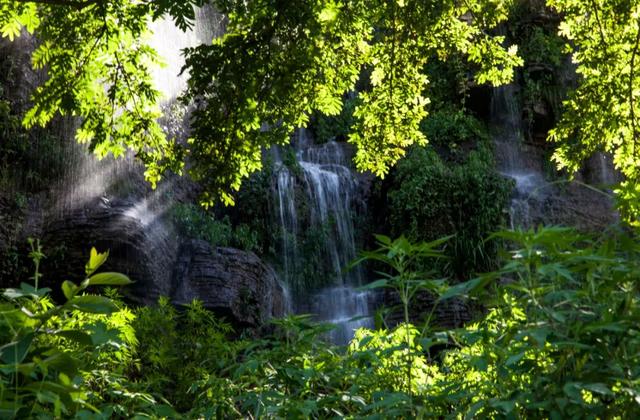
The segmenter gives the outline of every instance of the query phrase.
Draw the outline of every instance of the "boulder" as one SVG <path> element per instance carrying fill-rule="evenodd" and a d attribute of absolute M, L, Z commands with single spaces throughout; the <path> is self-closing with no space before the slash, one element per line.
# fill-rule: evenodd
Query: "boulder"
<path fill-rule="evenodd" d="M 188 303 L 195 298 L 201 300 L 205 307 L 224 317 L 236 326 L 253 328 L 262 326 L 269 318 L 283 316 L 285 312 L 285 295 L 274 270 L 253 253 L 231 248 L 212 247 L 207 241 L 191 239 L 183 242 L 173 273 L 174 285 L 172 300 L 176 303 Z"/>

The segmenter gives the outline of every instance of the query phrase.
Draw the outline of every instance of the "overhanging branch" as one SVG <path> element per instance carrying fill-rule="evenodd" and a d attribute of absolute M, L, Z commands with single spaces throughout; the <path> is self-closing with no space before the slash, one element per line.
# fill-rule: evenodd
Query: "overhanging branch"
<path fill-rule="evenodd" d="M 103 0 L 87 0 L 83 1 L 67 0 L 14 0 L 20 3 L 33 3 L 50 5 L 59 6 L 66 6 L 74 8 L 80 10 L 86 7 L 93 5 L 102 1 Z"/>

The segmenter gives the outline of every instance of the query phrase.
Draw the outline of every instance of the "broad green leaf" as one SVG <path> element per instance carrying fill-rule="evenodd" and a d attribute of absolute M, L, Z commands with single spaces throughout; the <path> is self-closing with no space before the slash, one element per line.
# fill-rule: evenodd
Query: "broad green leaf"
<path fill-rule="evenodd" d="M 91 346 L 93 343 L 91 337 L 86 333 L 80 330 L 64 330 L 60 331 L 57 331 L 52 334 L 74 341 L 79 344 L 83 346 Z"/>
<path fill-rule="evenodd" d="M 583 384 L 583 388 L 596 393 L 603 395 L 611 396 L 614 395 L 613 393 L 605 384 L 601 383 L 593 383 L 589 384 Z"/>
<path fill-rule="evenodd" d="M 511 400 L 503 401 L 499 401 L 501 400 L 495 401 L 495 400 L 490 403 L 492 407 L 498 408 L 502 410 L 504 414 L 507 414 L 512 413 L 515 408 L 515 401 Z"/>
<path fill-rule="evenodd" d="M 362 286 L 357 289 L 362 291 L 385 287 L 389 284 L 387 279 L 380 279 L 378 280 L 377 280 Z"/>
<path fill-rule="evenodd" d="M 485 276 L 474 279 L 448 287 L 444 293 L 439 296 L 439 300 L 445 300 L 454 297 L 462 297 L 467 296 L 470 292 L 478 290 L 485 287 L 492 279 L 492 278 L 488 276 Z"/>
<path fill-rule="evenodd" d="M 91 340 L 94 345 L 98 346 L 109 342 L 114 343 L 121 343 L 118 330 L 113 329 L 109 329 L 105 323 L 101 322 L 96 323 L 88 328 L 91 332 Z"/>
<path fill-rule="evenodd" d="M 77 296 L 67 302 L 65 306 L 87 313 L 108 314 L 121 310 L 109 299 L 102 296 L 84 295 L 86 296 Z"/>
<path fill-rule="evenodd" d="M 120 273 L 112 272 L 105 272 L 103 273 L 99 273 L 92 276 L 88 279 L 88 285 L 103 285 L 120 286 L 127 285 L 133 283 L 126 275 Z"/>
<path fill-rule="evenodd" d="M 42 297 L 50 292 L 52 290 L 49 288 L 40 288 L 36 290 L 35 287 L 27 283 L 22 282 L 19 289 L 12 288 L 8 288 L 4 291 L 3 295 L 9 299 L 16 299 L 22 297 L 31 297 L 33 298 Z"/>
<path fill-rule="evenodd" d="M 524 356 L 526 352 L 521 352 L 519 353 L 511 356 L 506 359 L 505 364 L 507 366 L 513 366 L 517 365 Z"/>
<path fill-rule="evenodd" d="M 68 280 L 65 280 L 62 285 L 61 287 L 64 294 L 68 301 L 74 297 L 78 290 L 78 286 L 74 283 Z"/>
<path fill-rule="evenodd" d="M 582 402 L 582 396 L 580 391 L 581 387 L 581 384 L 572 382 L 567 382 L 563 387 L 563 392 L 572 400 L 576 402 Z"/>
<path fill-rule="evenodd" d="M 90 257 L 85 267 L 86 276 L 90 276 L 92 274 L 107 260 L 109 253 L 108 251 L 104 253 L 98 253 L 96 249 L 92 248 L 90 252 Z"/>
<path fill-rule="evenodd" d="M 28 333 L 19 340 L 3 345 L 0 349 L 0 357 L 5 363 L 12 364 L 18 364 L 22 362 L 27 354 L 32 342 L 34 338 L 34 333 Z"/>

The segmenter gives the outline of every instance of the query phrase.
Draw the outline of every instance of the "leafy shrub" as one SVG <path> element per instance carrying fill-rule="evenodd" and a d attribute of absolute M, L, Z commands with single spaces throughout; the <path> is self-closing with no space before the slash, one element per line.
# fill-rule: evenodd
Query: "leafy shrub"
<path fill-rule="evenodd" d="M 235 348 L 240 344 L 229 341 L 226 337 L 232 332 L 229 325 L 214 318 L 212 313 L 204 309 L 200 302 L 195 301 L 179 312 L 170 303 L 168 299 L 161 298 L 157 306 L 140 308 L 136 313 L 137 317 L 133 324 L 139 344 L 137 354 L 140 359 L 140 363 L 136 372 L 136 376 L 143 378 L 146 389 L 153 394 L 160 396 L 172 403 L 176 408 L 184 412 L 189 410 L 193 404 L 193 391 L 194 383 L 210 378 L 212 374 L 218 373 L 230 365 L 235 357 Z"/>
<path fill-rule="evenodd" d="M 458 349 L 447 353 L 443 359 L 443 368 L 450 372 L 444 380 L 450 392 L 448 399 L 458 415 L 492 417 L 496 416 L 562 418 L 636 418 L 640 413 L 640 295 L 638 287 L 640 245 L 636 239 L 623 234 L 608 235 L 598 238 L 584 236 L 565 228 L 542 228 L 528 231 L 502 232 L 497 235 L 511 242 L 513 247 L 500 270 L 483 275 L 483 281 L 508 280 L 492 289 L 493 297 L 488 314 L 479 322 L 453 334 Z"/>
<path fill-rule="evenodd" d="M 404 295 L 407 309 L 416 290 L 426 289 L 438 296 L 437 303 L 455 296 L 475 296 L 487 307 L 475 323 L 452 331 L 442 331 L 428 322 L 423 327 L 403 323 L 392 330 L 358 330 L 347 348 L 335 347 L 321 340 L 329 327 L 312 323 L 309 316 L 298 315 L 276 320 L 273 334 L 251 339 L 230 339 L 231 329 L 196 302 L 179 311 L 162 298 L 157 306 L 128 311 L 114 298 L 79 294 L 86 287 L 107 282 L 126 283 L 125 277 L 109 273 L 94 274 L 106 255 L 94 253 L 87 267 L 88 279 L 79 285 L 63 282 L 66 303 L 55 307 L 44 289 L 38 289 L 39 270 L 34 276 L 35 285 L 6 290 L 0 309 L 0 339 L 0 406 L 2 417 L 120 417 L 217 418 L 242 417 L 265 418 L 391 417 L 400 418 L 635 418 L 640 415 L 640 296 L 637 279 L 640 275 L 640 242 L 626 232 L 609 232 L 596 239 L 565 228 L 542 228 L 535 230 L 497 233 L 510 246 L 501 256 L 501 268 L 452 286 L 422 270 L 443 256 L 440 249 L 449 237 L 424 244 L 378 236 L 380 248 L 364 255 L 365 259 L 376 259 L 392 270 L 369 287 L 392 287 Z M 41 258 L 37 246 L 32 255 Z"/>
<path fill-rule="evenodd" d="M 87 288 L 93 286 L 117 286 L 129 284 L 130 280 L 120 273 L 95 272 L 106 260 L 107 254 L 99 254 L 93 249 L 85 269 L 87 278 L 79 285 L 64 280 L 62 287 L 65 303 L 57 306 L 49 296 L 50 289 L 38 287 L 40 278 L 39 263 L 44 256 L 37 243 L 30 252 L 35 264 L 34 285 L 22 283 L 19 288 L 4 289 L 0 306 L 0 398 L 0 417 L 5 418 L 37 418 L 88 416 L 92 413 L 107 417 L 114 413 L 114 406 L 127 407 L 128 414 L 143 412 L 156 403 L 153 399 L 128 392 L 124 381 L 120 380 L 121 392 L 114 391 L 115 379 L 124 372 L 121 366 L 130 364 L 135 343 L 129 324 L 133 316 L 129 310 L 121 311 L 122 304 L 108 297 L 83 293 Z M 110 397 L 117 398 L 118 404 L 111 404 Z"/>
<path fill-rule="evenodd" d="M 258 235 L 249 225 L 241 224 L 236 227 L 232 226 L 229 216 L 225 216 L 221 219 L 216 219 L 214 215 L 206 211 L 200 207 L 192 204 L 177 204 L 172 211 L 173 220 L 178 230 L 183 236 L 191 238 L 204 240 L 208 242 L 213 246 L 226 247 L 234 247 L 248 251 L 260 251 L 260 247 Z"/>
<path fill-rule="evenodd" d="M 555 30 L 548 31 L 539 26 L 526 26 L 520 29 L 522 33 L 520 36 L 521 41 L 520 50 L 523 58 L 529 63 L 538 63 L 553 66 L 559 66 L 564 58 L 564 47 L 565 43 L 563 39 L 558 36 Z"/>
<path fill-rule="evenodd" d="M 459 149 L 466 144 L 473 144 L 478 141 L 487 141 L 489 137 L 486 129 L 480 121 L 474 117 L 460 109 L 455 109 L 451 107 L 445 107 L 431 114 L 421 122 L 421 130 L 426 136 L 430 143 L 441 148 L 445 148 L 450 155 L 459 158 L 464 157 L 463 150 Z"/>
<path fill-rule="evenodd" d="M 456 235 L 449 245 L 447 252 L 451 259 L 447 270 L 463 277 L 474 271 L 483 271 L 491 268 L 497 254 L 497 244 L 483 240 L 490 233 L 498 229 L 504 222 L 504 213 L 511 190 L 510 184 L 494 170 L 490 150 L 485 146 L 481 146 L 476 150 L 470 152 L 465 162 L 461 164 L 446 164 L 432 148 L 415 148 L 398 165 L 388 195 L 388 216 L 393 236 L 404 234 L 413 240 L 431 240 L 447 235 Z"/>
<path fill-rule="evenodd" d="M 275 255 L 275 245 L 279 239 L 273 226 L 272 204 L 271 202 L 273 173 L 274 169 L 272 160 L 268 157 L 264 160 L 262 171 L 254 173 L 244 182 L 235 197 L 236 207 L 226 209 L 233 225 L 240 227 L 236 233 L 238 241 L 242 242 L 241 237 L 249 235 L 255 243 L 251 249 L 262 255 Z M 247 228 L 240 228 L 243 224 Z"/>

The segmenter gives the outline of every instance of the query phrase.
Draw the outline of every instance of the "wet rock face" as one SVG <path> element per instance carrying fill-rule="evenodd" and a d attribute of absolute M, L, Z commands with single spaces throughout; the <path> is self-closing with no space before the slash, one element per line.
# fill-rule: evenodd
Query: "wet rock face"
<path fill-rule="evenodd" d="M 254 328 L 262 326 L 271 317 L 284 315 L 285 309 L 284 293 L 273 270 L 254 254 L 231 248 L 212 248 L 207 242 L 199 240 L 186 240 L 180 247 L 180 240 L 170 228 L 160 218 L 149 220 L 139 216 L 133 202 L 103 203 L 69 212 L 62 217 L 45 224 L 43 236 L 43 249 L 48 253 L 41 270 L 45 273 L 44 285 L 58 291 L 62 281 L 66 279 L 78 281 L 83 278 L 83 269 L 92 246 L 101 252 L 109 250 L 109 258 L 102 270 L 123 272 L 136 282 L 123 290 L 126 297 L 135 302 L 148 305 L 155 304 L 160 296 L 168 296 L 175 304 L 186 304 L 195 299 L 201 300 L 206 308 L 212 310 L 237 326 Z"/>
<path fill-rule="evenodd" d="M 124 290 L 125 294 L 134 301 L 143 304 L 152 304 L 161 296 L 169 296 L 171 289 L 171 275 L 178 248 L 174 237 L 158 219 L 147 223 L 135 216 L 133 203 L 122 202 L 114 205 L 99 204 L 90 208 L 80 208 L 66 213 L 62 217 L 45 224 L 43 235 L 43 248 L 48 255 L 43 268 L 50 287 L 57 291 L 60 282 L 67 278 L 78 280 L 83 274 L 83 268 L 88 258 L 91 247 L 95 247 L 100 252 L 109 251 L 109 257 L 103 269 L 107 271 L 120 271 L 128 276 L 137 283 Z"/>
<path fill-rule="evenodd" d="M 12 41 L 6 38 L 0 37 L 0 79 L 2 82 L 1 91 L 2 89 L 5 97 L 10 99 L 13 106 L 18 110 L 24 111 L 30 95 L 33 89 L 44 81 L 44 72 L 37 72 L 32 70 L 31 61 L 31 54 L 36 47 L 37 43 L 35 38 L 27 33 L 23 30 L 21 35 Z"/>
<path fill-rule="evenodd" d="M 207 241 L 191 239 L 182 244 L 174 271 L 175 288 L 172 294 L 174 303 L 188 303 L 195 298 L 201 300 L 206 308 L 212 310 L 238 326 L 255 328 L 264 325 L 268 319 L 284 315 L 285 309 L 284 293 L 272 268 L 261 261 L 255 254 L 231 248 L 213 248 Z"/>

